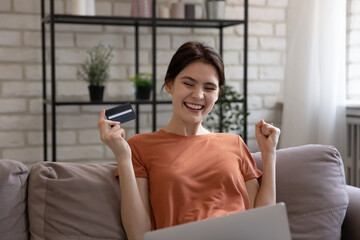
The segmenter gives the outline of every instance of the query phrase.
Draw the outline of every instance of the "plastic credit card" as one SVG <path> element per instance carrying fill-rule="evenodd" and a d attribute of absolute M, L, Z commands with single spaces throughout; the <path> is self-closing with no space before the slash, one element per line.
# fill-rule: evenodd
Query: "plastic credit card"
<path fill-rule="evenodd" d="M 125 103 L 125 104 L 109 109 L 105 111 L 105 114 L 108 120 L 115 121 L 119 122 L 123 124 L 124 123 L 135 119 L 136 117 L 135 113 L 130 103 Z"/>

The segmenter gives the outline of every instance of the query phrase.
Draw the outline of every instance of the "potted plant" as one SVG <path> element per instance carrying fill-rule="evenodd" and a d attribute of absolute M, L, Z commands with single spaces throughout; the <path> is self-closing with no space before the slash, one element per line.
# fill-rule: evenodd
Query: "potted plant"
<path fill-rule="evenodd" d="M 133 77 L 128 80 L 133 81 L 136 87 L 136 99 L 142 100 L 146 100 L 150 99 L 150 95 L 152 87 L 152 74 L 150 73 L 138 73 Z"/>
<path fill-rule="evenodd" d="M 113 45 L 104 46 L 102 43 L 100 43 L 86 52 L 88 55 L 85 61 L 81 65 L 80 70 L 76 73 L 84 80 L 89 84 L 88 87 L 90 95 L 90 101 L 95 102 L 102 101 L 104 89 L 104 85 L 110 76 L 109 71 L 110 62 L 113 57 L 112 53 L 114 49 Z"/>
<path fill-rule="evenodd" d="M 206 10 L 207 19 L 224 19 L 225 11 L 226 0 L 205 0 Z"/>
<path fill-rule="evenodd" d="M 244 120 L 244 116 L 249 114 L 244 112 L 242 105 L 244 101 L 240 94 L 236 91 L 230 86 L 225 85 L 223 91 L 220 93 L 219 98 L 211 112 L 209 113 L 204 121 L 204 126 L 210 130 L 216 132 L 229 132 L 234 133 L 239 135 L 243 132 Z"/>

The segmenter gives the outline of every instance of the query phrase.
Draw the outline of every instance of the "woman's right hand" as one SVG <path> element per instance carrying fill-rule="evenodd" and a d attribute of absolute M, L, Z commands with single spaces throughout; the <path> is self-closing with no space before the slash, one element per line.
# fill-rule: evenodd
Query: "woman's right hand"
<path fill-rule="evenodd" d="M 105 119 L 105 111 L 106 110 L 102 109 L 100 115 L 99 114 L 98 127 L 101 141 L 105 143 L 112 151 L 116 158 L 119 164 L 119 161 L 127 159 L 131 159 L 131 151 L 130 147 L 125 139 L 125 133 L 124 129 L 122 129 L 119 122 L 112 121 Z"/>

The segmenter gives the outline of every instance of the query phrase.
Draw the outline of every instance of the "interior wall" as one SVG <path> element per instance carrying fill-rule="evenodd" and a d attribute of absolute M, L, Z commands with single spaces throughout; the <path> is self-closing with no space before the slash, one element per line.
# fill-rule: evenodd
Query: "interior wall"
<path fill-rule="evenodd" d="M 1 0 L 0 8 L 0 157 L 18 160 L 30 165 L 43 159 L 42 120 L 41 25 L 39 0 Z M 284 71 L 286 44 L 286 14 L 287 0 L 251 0 L 249 11 L 249 67 L 248 98 L 249 110 L 248 143 L 250 150 L 254 152 L 258 150 L 254 134 L 254 124 L 261 119 L 280 125 L 280 111 L 278 105 L 281 95 Z M 132 83 L 126 80 L 134 75 L 134 31 L 133 27 L 85 25 L 56 25 L 56 59 L 57 99 L 79 98 L 88 99 L 87 84 L 76 76 L 76 71 L 85 58 L 87 49 L 91 48 L 101 41 L 105 44 L 114 44 L 116 47 L 111 67 L 111 78 L 106 85 L 105 99 L 122 99 L 133 98 L 134 90 Z M 59 161 L 84 162 L 114 161 L 113 155 L 99 139 L 97 128 L 98 115 L 101 108 L 107 108 L 112 106 L 62 106 L 57 108 L 57 153 Z M 183 29 L 159 28 L 157 32 L 158 46 L 157 54 L 158 58 L 157 66 L 158 86 L 161 86 L 168 62 L 175 51 L 183 42 L 194 39 L 206 42 L 214 47 L 218 45 L 218 30 L 200 29 Z M 227 82 L 241 92 L 242 80 L 243 47 L 242 43 L 243 25 L 225 29 L 224 46 L 224 60 L 226 68 Z M 131 0 L 96 0 L 96 15 L 130 16 Z M 147 28 L 140 28 L 140 72 L 151 72 L 151 30 Z M 226 11 L 226 18 L 230 19 L 235 18 L 240 20 L 243 16 L 243 1 L 227 0 Z M 140 116 L 141 132 L 151 132 L 151 108 L 144 106 Z M 158 123 L 160 128 L 165 126 L 171 116 L 171 106 L 160 105 Z M 55 13 L 71 13 L 71 1 L 55 0 Z M 197 5 L 197 17 L 204 17 L 203 0 L 186 0 Z M 134 123 L 128 123 L 123 125 L 129 138 L 134 134 Z M 171 1 L 159 0 L 158 4 L 168 8 Z M 47 46 L 49 46 L 49 35 L 47 35 Z"/>

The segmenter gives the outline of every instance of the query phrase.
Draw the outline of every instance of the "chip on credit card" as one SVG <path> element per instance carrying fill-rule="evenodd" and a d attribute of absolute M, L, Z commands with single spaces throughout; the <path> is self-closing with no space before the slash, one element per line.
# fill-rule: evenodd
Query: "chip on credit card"
<path fill-rule="evenodd" d="M 105 114 L 108 120 L 115 121 L 119 122 L 123 124 L 124 123 L 135 119 L 136 117 L 135 113 L 130 103 L 125 103 L 125 104 L 109 109 L 105 111 Z"/>

